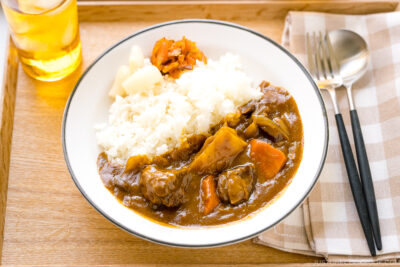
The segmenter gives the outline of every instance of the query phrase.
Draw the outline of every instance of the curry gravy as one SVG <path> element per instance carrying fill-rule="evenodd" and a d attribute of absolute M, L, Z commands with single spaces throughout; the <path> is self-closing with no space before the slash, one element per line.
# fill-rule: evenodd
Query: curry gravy
<path fill-rule="evenodd" d="M 303 146 L 303 132 L 302 123 L 296 103 L 289 93 L 284 89 L 271 86 L 268 82 L 263 82 L 260 86 L 265 96 L 258 100 L 254 100 L 239 108 L 237 114 L 230 114 L 218 124 L 211 128 L 210 132 L 204 135 L 193 135 L 188 137 L 180 147 L 149 160 L 144 156 L 136 159 L 134 163 L 127 161 L 132 166 L 121 166 L 108 161 L 106 154 L 102 152 L 98 158 L 98 166 L 101 179 L 110 192 L 126 206 L 147 217 L 159 222 L 179 226 L 207 226 L 223 224 L 241 219 L 263 207 L 273 200 L 289 183 L 296 172 L 302 158 Z M 223 127 L 233 128 L 241 139 L 248 143 L 254 138 L 266 142 L 286 155 L 287 160 L 277 174 L 272 178 L 266 179 L 255 167 L 254 178 L 249 185 L 251 189 L 249 198 L 234 205 L 225 201 L 221 201 L 212 212 L 206 215 L 202 211 L 201 188 L 201 180 L 212 174 L 218 186 L 218 176 L 223 172 L 254 163 L 250 154 L 250 144 L 229 162 L 217 170 L 210 170 L 210 173 L 200 173 L 192 170 L 190 166 L 205 145 L 206 139 L 218 132 Z M 168 202 L 161 202 L 144 195 L 145 191 L 143 187 L 147 186 L 142 176 L 145 170 L 150 170 L 151 168 L 174 175 L 176 181 L 170 186 L 174 187 L 175 199 L 168 198 Z M 267 122 L 261 121 L 255 127 L 249 126 L 261 116 L 267 118 Z"/>

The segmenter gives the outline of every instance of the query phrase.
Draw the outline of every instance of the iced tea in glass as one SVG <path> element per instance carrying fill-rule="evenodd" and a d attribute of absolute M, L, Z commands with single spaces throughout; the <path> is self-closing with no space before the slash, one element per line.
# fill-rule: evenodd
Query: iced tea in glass
<path fill-rule="evenodd" d="M 53 81 L 61 79 L 73 72 L 79 65 L 81 61 L 81 47 L 79 33 L 76 0 L 1 0 L 2 6 L 8 22 L 12 38 L 17 48 L 19 58 L 23 68 L 27 74 L 36 79 L 46 81 Z"/>

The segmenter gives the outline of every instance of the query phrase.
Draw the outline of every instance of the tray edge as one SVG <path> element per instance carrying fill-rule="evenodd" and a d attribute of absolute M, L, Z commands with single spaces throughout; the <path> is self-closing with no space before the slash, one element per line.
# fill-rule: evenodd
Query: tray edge
<path fill-rule="evenodd" d="M 16 89 L 18 70 L 18 60 L 14 46 L 10 40 L 10 46 L 7 52 L 8 54 L 4 77 L 5 79 L 2 86 L 0 79 L 0 165 L 0 266 L 2 261 L 2 248 L 3 244 L 7 193 L 8 187 L 8 183 L 9 167 L 11 151 L 11 145 L 13 129 L 14 110 L 16 97 Z M 95 20 L 88 19 L 86 11 L 92 8 L 101 8 L 111 6 L 116 6 L 116 3 L 124 3 L 124 8 L 127 6 L 149 8 L 161 2 L 162 1 L 118 1 L 114 2 L 110 1 L 81 1 L 79 8 L 84 11 L 85 16 L 83 21 L 99 21 L 101 14 L 91 17 Z M 222 6 L 227 5 L 231 6 L 236 5 L 235 1 L 208 1 L 204 2 L 188 1 L 172 1 L 168 2 L 163 2 L 163 6 L 174 5 L 187 5 L 205 6 L 207 3 L 215 6 Z M 238 1 L 237 4 L 249 3 L 256 5 L 278 6 L 279 3 L 286 7 L 296 3 L 297 2 L 271 1 Z M 379 2 L 384 5 L 380 7 L 380 11 L 384 7 L 386 11 L 400 11 L 400 1 L 387 0 Z M 284 264 L 281 266 L 319 266 L 325 262 L 315 262 L 314 263 L 292 264 Z M 354 1 L 354 3 L 361 4 L 367 4 L 367 10 L 372 9 L 371 5 L 380 1 Z M 311 8 L 315 7 L 316 3 L 328 3 L 323 1 L 305 1 L 313 4 Z M 342 0 L 334 0 L 328 2 L 330 7 L 333 3 L 343 2 Z M 353 266 L 375 266 L 375 264 L 359 264 Z M 269 264 L 265 266 L 278 266 L 278 264 Z M 382 266 L 396 266 L 389 263 Z M 340 266 L 335 264 L 333 265 L 327 264 L 332 266 Z M 143 12 L 142 8 L 138 11 Z M 148 266 L 155 266 L 151 264 Z"/>
<path fill-rule="evenodd" d="M 11 146 L 13 127 L 14 115 L 14 111 L 16 95 L 17 74 L 18 68 L 18 59 L 15 47 L 10 39 L 8 48 L 6 50 L 5 59 L 4 78 L 0 93 L 0 144 L 1 142 L 0 151 L 0 225 L 0 263 L 2 258 L 2 250 L 4 238 L 4 232 L 8 183 L 9 169 L 11 150 Z"/>

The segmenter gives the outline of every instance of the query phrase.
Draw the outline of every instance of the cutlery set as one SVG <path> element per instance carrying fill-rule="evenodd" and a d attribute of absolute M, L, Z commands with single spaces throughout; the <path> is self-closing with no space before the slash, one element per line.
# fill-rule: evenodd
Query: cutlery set
<path fill-rule="evenodd" d="M 352 95 L 352 84 L 365 74 L 368 66 L 369 55 L 366 43 L 359 35 L 351 31 L 345 30 L 336 30 L 328 33 L 316 32 L 306 34 L 306 44 L 308 64 L 309 71 L 317 85 L 320 89 L 328 92 L 332 100 L 338 132 L 347 173 L 351 189 L 361 224 L 372 256 L 376 255 L 375 245 L 378 250 L 382 250 L 382 244 L 376 203 L 374 189 L 366 151 L 358 115 L 355 107 Z M 346 88 L 349 103 L 351 120 L 358 165 L 358 171 L 355 161 L 341 113 L 337 100 L 336 91 L 342 87 Z"/>

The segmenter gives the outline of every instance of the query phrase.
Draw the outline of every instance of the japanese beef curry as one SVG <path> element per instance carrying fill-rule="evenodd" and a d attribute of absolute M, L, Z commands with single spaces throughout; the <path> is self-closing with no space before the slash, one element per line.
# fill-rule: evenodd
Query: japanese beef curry
<path fill-rule="evenodd" d="M 153 220 L 171 225 L 184 226 L 218 225 L 241 219 L 263 207 L 273 200 L 290 182 L 301 162 L 303 145 L 303 132 L 301 119 L 295 101 L 286 90 L 271 86 L 266 81 L 260 85 L 263 95 L 260 99 L 251 101 L 240 107 L 236 113 L 227 115 L 219 124 L 213 126 L 208 133 L 185 136 L 179 147 L 161 155 L 150 158 L 145 155 L 139 155 L 129 158 L 125 166 L 118 165 L 108 161 L 105 153 L 100 154 L 98 158 L 99 173 L 105 185 L 124 205 Z"/>

